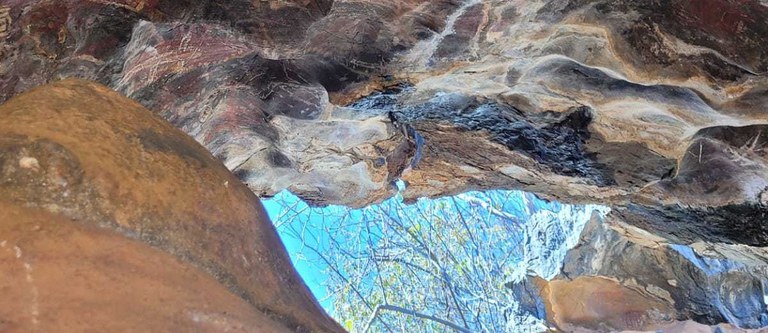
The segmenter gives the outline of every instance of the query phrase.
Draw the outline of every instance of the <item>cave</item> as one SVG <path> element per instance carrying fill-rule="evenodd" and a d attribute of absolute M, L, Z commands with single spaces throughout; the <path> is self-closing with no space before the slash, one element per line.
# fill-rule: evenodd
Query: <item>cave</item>
<path fill-rule="evenodd" d="M 578 0 L 284 0 L 180 1 L 158 0 L 11 0 L 0 3 L 0 286 L 0 332 L 759 332 L 768 326 L 768 3 L 763 0 L 672 0 L 668 1 Z"/>

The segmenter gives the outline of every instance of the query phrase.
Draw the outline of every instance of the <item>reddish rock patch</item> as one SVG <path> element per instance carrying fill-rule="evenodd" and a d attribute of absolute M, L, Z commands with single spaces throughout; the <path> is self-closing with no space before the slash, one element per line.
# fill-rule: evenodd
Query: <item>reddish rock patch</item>
<path fill-rule="evenodd" d="M 321 309 L 291 265 L 288 255 L 256 196 L 200 145 L 139 105 L 102 86 L 81 80 L 67 80 L 32 90 L 9 101 L 0 108 L 3 121 L 0 125 L 0 199 L 22 205 L 39 207 L 85 225 L 102 226 L 165 251 L 188 263 L 205 270 L 230 290 L 270 317 L 300 331 L 338 331 L 342 330 Z M 38 167 L 24 168 L 19 164 L 32 158 L 38 161 Z"/>
<path fill-rule="evenodd" d="M 0 300 L 0 331 L 9 333 L 24 332 L 213 332 L 291 332 L 288 328 L 258 311 L 249 304 L 220 285 L 212 277 L 168 254 L 110 231 L 93 226 L 77 223 L 59 214 L 53 214 L 38 208 L 26 208 L 7 202 L 0 202 L 0 288 L 3 296 Z"/>

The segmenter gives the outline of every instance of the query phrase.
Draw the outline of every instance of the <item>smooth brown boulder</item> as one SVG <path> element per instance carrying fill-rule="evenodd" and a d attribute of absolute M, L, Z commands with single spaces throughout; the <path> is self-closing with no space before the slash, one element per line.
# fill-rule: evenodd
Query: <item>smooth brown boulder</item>
<path fill-rule="evenodd" d="M 168 254 L 117 234 L 97 227 L 75 223 L 60 215 L 50 213 L 38 208 L 27 208 L 0 201 L 0 281 L 0 291 L 4 297 L 0 301 L 0 331 L 8 333 L 21 332 L 291 332 L 286 327 L 259 312 L 246 302 L 224 288 L 205 272 L 191 266 Z"/>
<path fill-rule="evenodd" d="M 600 331 L 612 331 L 624 329 L 641 329 L 648 330 L 661 323 L 667 323 L 672 321 L 669 315 L 672 311 L 669 305 L 653 297 L 631 289 L 611 280 L 601 277 L 580 277 L 571 281 L 556 280 L 549 282 L 540 281 L 544 284 L 542 297 L 546 303 L 550 321 L 565 331 L 572 332 L 584 327 Z"/>
<path fill-rule="evenodd" d="M 297 331 L 343 331 L 340 327 L 322 310 L 292 266 L 285 249 L 256 196 L 200 145 L 138 104 L 98 84 L 80 80 L 66 80 L 35 89 L 10 100 L 0 107 L 0 200 L 18 205 L 38 207 L 85 225 L 99 226 L 151 245 L 206 271 L 227 288 L 265 314 Z"/>

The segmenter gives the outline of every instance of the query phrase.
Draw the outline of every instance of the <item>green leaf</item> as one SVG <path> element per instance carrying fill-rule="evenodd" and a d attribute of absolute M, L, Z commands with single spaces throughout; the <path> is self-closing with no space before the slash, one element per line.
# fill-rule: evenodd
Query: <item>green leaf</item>
<path fill-rule="evenodd" d="M 345 329 L 348 331 L 352 331 L 353 327 L 353 321 L 351 319 L 347 319 L 344 324 Z"/>

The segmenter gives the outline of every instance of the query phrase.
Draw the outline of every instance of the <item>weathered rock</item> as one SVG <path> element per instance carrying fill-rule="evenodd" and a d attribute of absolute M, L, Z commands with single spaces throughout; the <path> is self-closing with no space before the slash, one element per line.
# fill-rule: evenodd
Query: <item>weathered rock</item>
<path fill-rule="evenodd" d="M 755 0 L 739 5 L 721 0 L 710 7 L 691 2 L 571 1 L 548 0 L 522 3 L 505 1 L 432 2 L 398 1 L 375 3 L 362 1 L 216 2 L 141 1 L 124 3 L 28 1 L 10 2 L 11 28 L 6 38 L 9 57 L 0 62 L 5 98 L 56 76 L 76 76 L 99 79 L 154 110 L 206 146 L 258 194 L 269 195 L 286 188 L 317 204 L 340 203 L 358 206 L 392 195 L 390 181 L 402 177 L 410 186 L 405 197 L 446 195 L 472 188 L 520 188 L 552 198 L 580 202 L 605 201 L 619 205 L 634 201 L 703 207 L 728 204 L 755 203 L 766 186 L 761 141 L 745 148 L 754 153 L 749 167 L 737 160 L 747 153 L 729 154 L 733 143 L 711 147 L 725 155 L 703 161 L 731 171 L 713 176 L 687 162 L 705 138 L 692 134 L 707 127 L 762 126 L 764 101 L 766 61 L 760 45 L 765 44 L 766 7 Z M 415 86 L 391 100 L 393 110 L 420 135 L 420 149 L 397 150 L 414 144 L 412 136 L 390 125 L 386 112 L 343 108 L 331 102 L 350 101 L 374 87 L 401 79 L 413 81 Z M 326 138 L 345 135 L 349 129 L 366 132 L 376 122 L 377 132 L 341 145 Z M 297 119 L 312 124 L 299 132 L 314 148 L 298 147 L 291 129 Z M 565 126 L 556 122 L 575 110 L 581 115 Z M 720 194 L 712 195 L 701 182 L 717 184 Z M 418 152 L 420 166 L 403 167 Z M 450 149 L 442 143 L 477 141 Z M 51 12 L 56 20 L 44 22 L 40 15 Z M 727 23 L 715 20 L 721 13 L 732 20 Z M 389 74 L 384 82 L 374 78 L 377 74 Z"/>
<path fill-rule="evenodd" d="M 405 197 L 455 193 L 471 188 L 516 187 L 561 200 L 581 202 L 605 201 L 619 205 L 634 201 L 703 207 L 728 204 L 756 203 L 766 186 L 761 140 L 745 148 L 757 156 L 746 156 L 754 165 L 730 161 L 746 155 L 729 153 L 733 143 L 711 147 L 725 155 L 703 161 L 730 170 L 713 176 L 687 162 L 705 137 L 693 135 L 704 128 L 762 126 L 767 62 L 760 45 L 766 43 L 766 6 L 755 0 L 738 4 L 721 0 L 708 7 L 697 2 L 567 1 L 554 0 L 527 2 L 492 1 L 444 2 L 395 1 L 376 3 L 363 1 L 211 2 L 128 1 L 123 3 L 30 1 L 10 2 L 10 26 L 5 47 L 7 56 L 1 63 L 4 98 L 60 75 L 100 79 L 154 110 L 199 141 L 246 181 L 257 194 L 271 195 L 286 187 L 317 204 L 340 203 L 358 206 L 392 195 L 390 181 L 401 177 L 411 185 Z M 337 106 L 380 85 L 410 79 L 416 85 L 392 101 L 419 134 L 423 149 L 410 149 L 408 160 L 419 151 L 421 167 L 405 168 L 396 147 L 412 146 L 413 137 L 388 124 L 386 112 L 361 112 Z M 291 130 L 280 125 L 297 119 L 320 125 L 322 133 L 309 126 L 300 132 L 316 149 L 296 149 Z M 375 122 L 379 133 L 343 145 L 325 140 L 329 136 L 342 136 L 351 128 L 367 128 Z M 459 155 L 429 153 L 447 150 L 440 142 L 470 141 L 481 141 L 453 149 Z M 575 109 L 585 115 L 565 127 L 555 121 Z M 702 182 L 729 183 L 713 196 Z M 497 114 L 479 123 L 471 119 L 490 115 Z M 375 79 L 377 74 L 387 74 L 385 81 Z M 395 163 L 382 169 L 380 161 Z"/>
<path fill-rule="evenodd" d="M 580 328 L 586 328 L 601 331 L 615 330 L 624 328 L 635 329 L 641 329 L 648 328 L 648 323 L 655 323 L 661 321 L 669 321 L 669 316 L 671 309 L 669 305 L 644 295 L 634 290 L 622 286 L 618 283 L 601 277 L 580 277 L 570 281 L 563 281 L 557 280 L 549 282 L 542 292 L 547 298 L 554 322 L 565 331 L 574 331 Z M 584 300 L 574 305 L 573 299 Z"/>
<path fill-rule="evenodd" d="M 657 234 L 674 244 L 719 243 L 768 246 L 768 157 L 765 153 L 768 97 L 768 7 L 763 0 L 662 1 L 556 0 L 382 1 L 85 1 L 11 0 L 0 11 L 1 28 L 0 101 L 58 77 L 82 77 L 101 81 L 154 111 L 204 145 L 257 194 L 268 196 L 286 188 L 315 204 L 365 205 L 393 195 L 392 182 L 400 178 L 408 185 L 403 197 L 438 196 L 474 189 L 515 188 L 566 202 L 599 203 L 613 206 L 615 218 Z M 50 141 L 13 137 L 5 145 L 54 154 L 63 169 L 81 163 Z M 80 172 L 52 176 L 41 188 L 80 181 Z M 153 150 L 167 149 L 149 134 L 137 138 Z M 26 169 L 47 172 L 48 162 L 25 160 Z M 203 268 L 228 262 L 200 255 Z M 50 193 L 39 200 L 69 202 Z M 108 216 L 120 208 L 92 208 Z M 153 242 L 176 247 L 163 236 Z M 106 186 L 103 190 L 121 194 L 120 188 Z M 734 319 L 724 316 L 710 321 Z"/>
<path fill-rule="evenodd" d="M 601 202 L 622 208 L 625 220 L 684 243 L 704 240 L 765 246 L 766 242 L 764 194 L 768 184 L 762 136 L 766 103 L 757 91 L 766 85 L 765 62 L 758 45 L 765 43 L 766 7 L 752 0 L 740 5 L 720 1 L 712 8 L 693 2 L 565 1 L 509 2 L 493 1 L 482 4 L 485 16 L 473 39 L 466 39 L 464 47 L 481 56 L 472 60 L 442 55 L 438 50 L 456 42 L 443 37 L 425 41 L 390 66 L 416 83 L 396 100 L 393 113 L 410 115 L 402 120 L 417 129 L 424 143 L 418 166 L 400 175 L 409 185 L 404 197 L 437 196 L 467 189 L 511 187 L 539 193 L 545 197 L 570 202 Z M 588 110 L 579 122 L 567 122 L 577 136 L 568 136 L 559 123 L 575 110 Z M 456 15 L 455 23 L 477 16 L 470 1 Z M 717 23 L 715 13 L 734 16 L 734 23 Z M 461 34 L 450 30 L 448 36 Z M 739 36 L 731 35 L 737 28 Z"/>
<path fill-rule="evenodd" d="M 96 331 L 123 332 L 292 332 L 287 327 L 258 311 L 254 307 L 232 293 L 203 271 L 182 262 L 177 258 L 141 243 L 100 228 L 75 222 L 61 215 L 47 212 L 42 208 L 26 208 L 16 203 L 0 202 L 0 260 L 2 264 L 0 282 L 3 298 L 0 302 L 0 330 L 4 332 L 73 332 Z"/>
<path fill-rule="evenodd" d="M 78 80 L 66 80 L 30 91 L 10 100 L 0 107 L 0 200 L 45 210 L 84 225 L 102 227 L 168 252 L 180 260 L 204 270 L 232 292 L 250 304 L 258 311 L 293 330 L 304 331 L 341 331 L 340 327 L 324 313 L 293 268 L 282 244 L 256 196 L 201 146 L 138 104 L 100 85 Z"/>
<path fill-rule="evenodd" d="M 257 193 L 272 194 L 287 187 L 318 203 L 343 203 L 359 205 L 392 195 L 385 172 L 373 170 L 367 161 L 384 159 L 399 142 L 385 142 L 381 148 L 373 143 L 392 135 L 382 120 L 377 120 L 380 134 L 365 137 L 367 141 L 341 145 L 330 142 L 320 149 L 325 157 L 321 161 L 302 152 L 283 152 L 282 136 L 287 134 L 270 121 L 276 117 L 329 120 L 324 129 L 340 134 L 358 124 L 345 117 L 336 120 L 326 112 L 329 106 L 328 91 L 336 91 L 353 82 L 362 80 L 374 73 L 399 50 L 406 49 L 442 26 L 444 18 L 455 5 L 450 1 L 422 4 L 417 1 L 397 1 L 392 3 L 311 1 L 232 1 L 228 2 L 144 1 L 105 2 L 16 1 L 9 3 L 11 22 L 4 44 L 6 57 L 0 62 L 1 100 L 57 77 L 78 77 L 99 80 L 138 100 L 193 136 L 242 177 Z M 348 155 L 340 154 L 353 148 Z"/>
<path fill-rule="evenodd" d="M 768 281 L 768 249 L 741 245 L 737 246 L 718 243 L 697 243 L 690 246 L 675 244 L 622 222 L 618 214 L 611 213 L 605 220 L 596 214 L 583 232 L 580 241 L 566 256 L 562 273 L 550 281 L 534 278 L 512 287 L 515 292 L 525 296 L 523 310 L 540 318 L 547 318 L 549 322 L 566 331 L 585 329 L 600 331 L 613 330 L 657 330 L 674 321 L 693 320 L 700 323 L 711 325 L 728 322 L 743 328 L 759 328 L 768 325 L 764 287 Z M 530 296 L 537 293 L 546 304 L 546 310 L 542 312 L 536 298 Z"/>

